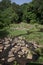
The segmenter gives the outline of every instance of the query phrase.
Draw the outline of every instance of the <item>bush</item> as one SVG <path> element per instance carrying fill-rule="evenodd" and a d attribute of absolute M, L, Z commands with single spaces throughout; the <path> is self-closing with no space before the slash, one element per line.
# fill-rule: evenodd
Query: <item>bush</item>
<path fill-rule="evenodd" d="M 36 52 L 41 55 L 41 50 L 42 49 L 38 48 L 37 47 Z"/>
<path fill-rule="evenodd" d="M 36 20 L 30 20 L 31 25 L 32 24 L 36 23 Z"/>
<path fill-rule="evenodd" d="M 14 60 L 14 64 L 12 65 L 19 65 L 16 60 L 15 62 Z"/>

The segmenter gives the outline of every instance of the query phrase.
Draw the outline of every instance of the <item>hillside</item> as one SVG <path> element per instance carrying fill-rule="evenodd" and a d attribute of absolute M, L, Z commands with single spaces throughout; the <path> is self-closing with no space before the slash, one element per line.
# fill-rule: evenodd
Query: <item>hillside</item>
<path fill-rule="evenodd" d="M 23 39 L 28 41 L 30 41 L 30 44 L 33 43 L 33 46 L 35 44 L 36 46 L 39 45 L 39 49 L 37 49 L 37 47 L 36 47 L 36 50 L 40 55 L 39 58 L 37 59 L 37 61 L 35 61 L 36 63 L 43 63 L 43 53 L 41 49 L 43 49 L 43 31 L 41 29 L 43 29 L 43 25 L 35 24 L 34 25 L 33 24 L 21 23 L 20 24 L 11 24 L 9 27 L 5 27 L 4 30 L 7 30 L 8 33 L 7 36 L 6 36 L 7 38 L 4 37 L 6 35 L 4 34 L 3 38 L 2 38 L 2 42 L 4 38 L 5 38 L 5 40 L 6 42 L 3 43 L 7 44 L 7 43 L 11 43 L 13 46 L 15 42 L 14 40 L 16 40 L 16 44 L 19 41 L 20 44 L 19 45 L 22 43 L 23 43 L 22 45 L 24 45 L 25 43 L 24 43 L 21 41 L 21 43 L 20 43 L 20 40 L 18 40 L 16 39 L 18 37 L 20 36 L 20 39 Z M 11 42 L 7 41 L 7 39 L 10 39 L 11 38 Z M 8 45 L 5 45 L 7 49 L 7 46 L 9 46 L 9 44 Z M 1 34 L 1 37 L 3 34 Z M 12 41 L 12 39 L 15 39 Z M 28 42 L 26 44 L 28 44 Z M 19 48 L 18 46 L 17 48 Z M 34 53 L 33 51 L 32 53 Z M 23 36 L 21 37 L 21 36 Z M 11 37 L 9 38 L 9 37 Z M 36 44 L 38 44 L 36 45 Z M 11 46 L 13 48 L 12 46 Z M 33 47 L 33 48 L 35 48 Z M 28 51 L 26 50 L 26 51 Z M 30 55 L 32 55 L 30 54 Z M 16 37 L 16 38 L 15 37 Z M 1 39 L 0 39 L 1 40 Z M 14 41 L 14 42 L 13 42 Z M 35 43 L 36 43 L 36 44 Z M 27 45 L 28 46 L 28 45 Z M 32 45 L 31 46 L 32 46 Z M 30 46 L 29 46 L 30 47 Z M 15 48 L 15 47 L 14 48 Z M 25 48 L 26 49 L 26 48 Z M 22 53 L 22 52 L 21 52 Z M 17 54 L 16 54 L 17 55 Z M 31 57 L 30 57 L 31 58 Z M 35 58 L 35 57 L 34 58 Z M 13 59 L 14 59 L 14 58 Z"/>

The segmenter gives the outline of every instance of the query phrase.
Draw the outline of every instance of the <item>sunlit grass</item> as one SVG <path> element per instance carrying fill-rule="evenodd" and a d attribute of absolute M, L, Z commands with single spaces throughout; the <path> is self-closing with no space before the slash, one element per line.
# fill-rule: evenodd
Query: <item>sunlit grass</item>
<path fill-rule="evenodd" d="M 7 30 L 8 33 L 7 36 L 14 37 L 14 36 L 20 36 L 21 35 L 21 36 L 24 36 L 26 38 L 26 40 L 31 41 L 33 40 L 33 41 L 36 41 L 39 42 L 39 44 L 42 44 L 43 45 L 43 32 L 40 31 L 40 28 L 43 28 L 43 25 L 35 24 L 33 25 L 34 24 L 20 23 L 20 24 L 10 24 L 10 26 L 9 27 L 5 27 L 4 29 L 0 30 L 1 31 L 5 30 L 4 32 Z M 3 36 L 1 35 L 2 33 L 0 33 L 0 36 Z M 6 35 L 3 33 L 3 35 Z M 40 32 L 39 31 L 40 31 Z"/>

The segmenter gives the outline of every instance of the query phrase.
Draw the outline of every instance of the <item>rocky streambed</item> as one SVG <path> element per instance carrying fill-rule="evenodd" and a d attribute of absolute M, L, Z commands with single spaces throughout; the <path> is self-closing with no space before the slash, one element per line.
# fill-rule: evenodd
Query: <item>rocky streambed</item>
<path fill-rule="evenodd" d="M 40 47 L 36 42 L 30 41 L 26 41 L 25 38 L 18 36 L 20 37 L 8 38 L 10 37 L 6 38 L 6 36 L 4 39 L 0 39 L 0 65 L 4 65 L 2 64 L 6 65 L 4 64 L 8 65 L 12 65 L 13 62 L 16 61 L 21 65 L 26 65 L 27 62 L 36 61 L 38 59 L 39 55 L 40 54 L 36 52 L 36 49 Z"/>

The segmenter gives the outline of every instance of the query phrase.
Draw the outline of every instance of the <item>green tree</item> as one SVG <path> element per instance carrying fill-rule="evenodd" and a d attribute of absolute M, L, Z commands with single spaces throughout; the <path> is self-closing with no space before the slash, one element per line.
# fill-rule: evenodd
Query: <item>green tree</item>
<path fill-rule="evenodd" d="M 26 3 L 21 6 L 23 14 L 22 19 L 24 21 L 28 23 L 33 22 L 37 21 L 36 20 L 36 14 L 34 13 L 33 6 L 32 2 L 28 3 L 29 4 Z"/>
<path fill-rule="evenodd" d="M 12 8 L 13 7 L 10 7 L 8 8 L 2 12 L 0 17 L 2 17 L 0 19 L 2 24 L 5 26 L 10 25 L 8 24 L 13 23 L 13 21 L 17 22 L 18 18 L 17 14 L 16 14 Z"/>
<path fill-rule="evenodd" d="M 2 11 L 7 8 L 10 7 L 11 7 L 11 0 L 2 0 L 0 3 L 0 8 Z"/>
<path fill-rule="evenodd" d="M 37 20 L 39 20 L 39 23 L 43 24 L 43 0 L 34 0 L 32 1 L 33 5 L 34 12 L 35 12 L 37 16 Z"/>

